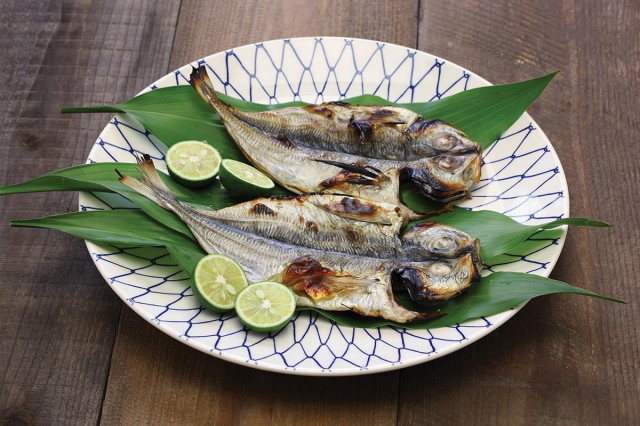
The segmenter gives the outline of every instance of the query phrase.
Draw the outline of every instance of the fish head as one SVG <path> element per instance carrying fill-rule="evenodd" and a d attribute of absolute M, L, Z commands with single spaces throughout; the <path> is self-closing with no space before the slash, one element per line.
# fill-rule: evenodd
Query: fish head
<path fill-rule="evenodd" d="M 462 131 L 440 120 L 421 120 L 412 124 L 407 130 L 405 134 L 412 143 L 414 153 L 418 155 L 432 152 L 439 153 L 462 154 L 481 152 L 481 146 L 467 137 Z"/>
<path fill-rule="evenodd" d="M 451 202 L 469 195 L 471 186 L 480 181 L 480 171 L 482 162 L 480 152 L 464 155 L 455 155 L 443 154 L 419 160 L 411 163 L 403 170 L 403 174 L 428 198 L 441 202 Z"/>
<path fill-rule="evenodd" d="M 468 253 L 456 259 L 444 259 L 428 262 L 416 262 L 394 271 L 393 279 L 403 285 L 415 303 L 425 306 L 430 306 L 447 300 L 457 295 L 471 286 L 472 282 L 479 280 L 479 272 L 475 265 L 472 254 Z"/>
<path fill-rule="evenodd" d="M 427 259 L 435 257 L 452 259 L 460 256 L 465 253 L 471 253 L 474 265 L 479 270 L 482 266 L 479 247 L 479 240 L 474 238 L 463 232 L 453 227 L 431 222 L 421 222 L 412 226 L 406 231 L 402 237 L 403 244 L 406 248 L 415 252 L 419 257 Z"/>

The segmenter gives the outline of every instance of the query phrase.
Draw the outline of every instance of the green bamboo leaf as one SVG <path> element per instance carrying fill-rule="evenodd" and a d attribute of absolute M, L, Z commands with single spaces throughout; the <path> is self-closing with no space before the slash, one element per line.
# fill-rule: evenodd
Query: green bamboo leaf
<path fill-rule="evenodd" d="M 545 229 L 552 229 L 564 225 L 591 227 L 609 227 L 608 223 L 586 218 L 564 218 L 540 225 L 524 225 L 502 214 L 491 211 L 471 211 L 456 207 L 453 212 L 449 212 L 430 217 L 426 221 L 441 223 L 458 229 L 480 240 L 482 256 L 485 262 L 490 263 L 492 258 L 513 249 L 540 230 Z"/>
<path fill-rule="evenodd" d="M 191 241 L 190 244 L 171 245 L 171 244 L 165 246 L 171 256 L 181 268 L 181 269 L 191 277 L 194 276 L 196 266 L 199 260 L 206 255 L 202 248 L 195 242 Z"/>
<path fill-rule="evenodd" d="M 583 295 L 620 303 L 627 303 L 618 299 L 598 295 L 583 289 L 555 280 L 531 274 L 512 272 L 497 272 L 483 278 L 479 283 L 475 284 L 463 294 L 435 308 L 447 315 L 431 320 L 414 322 L 400 325 L 389 321 L 362 317 L 351 313 L 330 312 L 312 309 L 329 319 L 343 325 L 352 327 L 369 328 L 385 326 L 399 326 L 409 329 L 422 329 L 442 327 L 454 325 L 467 321 L 507 311 L 530 299 L 548 294 L 565 293 Z M 411 303 L 406 294 L 398 294 L 398 299 L 406 308 L 421 311 L 420 307 Z"/>
<path fill-rule="evenodd" d="M 32 227 L 54 229 L 62 231 L 80 238 L 99 243 L 104 243 L 123 246 L 153 246 L 172 245 L 177 246 L 192 245 L 193 241 L 184 235 L 169 228 L 152 219 L 143 212 L 136 210 L 116 210 L 77 212 L 32 219 L 12 221 L 10 226 L 21 227 Z"/>
<path fill-rule="evenodd" d="M 71 108 L 62 108 L 62 113 L 115 112 L 127 113 L 137 120 L 164 144 L 168 146 L 180 141 L 189 139 L 206 140 L 220 151 L 224 158 L 231 158 L 247 162 L 227 133 L 219 118 L 190 86 L 175 86 L 150 91 L 135 97 L 124 103 L 102 106 Z M 486 148 L 515 122 L 532 102 L 539 96 L 556 73 L 552 73 L 535 79 L 509 84 L 483 87 L 469 90 L 432 102 L 406 104 L 398 105 L 412 110 L 430 119 L 442 119 L 463 130 L 473 139 L 479 142 Z M 302 101 L 282 104 L 264 105 L 241 100 L 219 93 L 222 100 L 239 109 L 252 112 L 271 110 L 292 106 L 306 105 Z M 369 105 L 392 105 L 389 101 L 374 95 L 364 95 L 343 100 L 354 104 Z"/>
<path fill-rule="evenodd" d="M 13 221 L 11 226 L 35 227 L 56 229 L 90 241 L 123 246 L 166 246 L 171 256 L 188 275 L 193 276 L 196 264 L 205 254 L 196 242 L 179 233 L 172 230 L 153 220 L 143 212 L 132 210 L 79 212 L 28 220 Z M 620 300 L 598 295 L 562 282 L 530 274 L 509 272 L 498 272 L 485 277 L 462 295 L 435 308 L 448 315 L 433 320 L 410 323 L 402 326 L 411 329 L 433 328 L 456 324 L 472 319 L 491 315 L 508 310 L 529 299 L 542 295 L 556 293 L 572 293 L 601 298 L 607 300 L 624 303 Z M 316 310 L 324 316 L 343 325 L 355 327 L 375 327 L 398 324 L 384 320 L 361 317 L 350 313 L 332 312 Z M 422 308 L 412 303 L 403 292 L 397 295 L 403 305 L 419 312 Z"/>
<path fill-rule="evenodd" d="M 140 175 L 137 165 L 130 163 L 95 163 L 76 166 L 52 172 L 29 181 L 18 184 L 0 188 L 0 195 L 33 192 L 68 190 L 100 192 L 104 191 L 115 192 L 125 197 L 144 211 L 150 216 L 166 226 L 192 238 L 192 234 L 188 227 L 172 213 L 164 209 L 128 187 L 119 183 L 116 169 L 122 173 L 136 177 Z M 232 205 L 237 202 L 222 187 L 218 181 L 202 189 L 196 190 L 187 188 L 177 183 L 165 174 L 159 171 L 161 177 L 181 202 L 196 203 L 202 208 L 209 208 L 216 209 Z"/>
<path fill-rule="evenodd" d="M 422 115 L 427 119 L 439 119 L 454 125 L 467 133 L 471 139 L 479 142 L 485 150 L 520 117 L 532 102 L 536 100 L 557 73 L 555 72 L 534 79 L 508 84 L 481 87 L 461 92 L 434 102 L 403 104 L 398 105 L 412 110 Z"/>
<path fill-rule="evenodd" d="M 127 113 L 139 122 L 164 144 L 169 147 L 178 142 L 186 140 L 205 140 L 218 149 L 223 157 L 243 161 L 247 161 L 230 137 L 214 112 L 190 86 L 175 86 L 150 91 L 135 97 L 124 103 L 103 106 L 72 108 L 62 108 L 61 113 L 112 112 Z"/>

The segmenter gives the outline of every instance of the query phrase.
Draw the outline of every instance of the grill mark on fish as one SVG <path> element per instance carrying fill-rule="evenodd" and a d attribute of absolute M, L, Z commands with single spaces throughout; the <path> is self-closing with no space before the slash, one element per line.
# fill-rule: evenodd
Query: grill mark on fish
<path fill-rule="evenodd" d="M 255 203 L 257 204 L 253 205 L 249 211 L 252 213 L 260 215 L 269 215 L 273 216 L 277 215 L 277 213 L 265 205 L 261 203 Z"/>
<path fill-rule="evenodd" d="M 366 139 L 370 138 L 373 132 L 373 127 L 370 123 L 363 121 L 358 121 L 354 120 L 353 115 L 352 117 L 349 126 L 355 133 L 360 139 Z"/>
<path fill-rule="evenodd" d="M 356 198 L 350 197 L 343 197 L 339 202 L 329 203 L 324 205 L 324 208 L 329 211 L 341 214 L 361 216 L 373 216 L 379 212 L 379 208 L 373 203 L 362 201 Z"/>
<path fill-rule="evenodd" d="M 344 107 L 348 107 L 352 105 L 351 104 L 343 101 L 328 101 L 330 102 L 326 102 L 325 105 L 332 105 Z"/>
<path fill-rule="evenodd" d="M 360 240 L 360 236 L 355 230 L 351 229 L 347 229 L 346 232 L 350 240 L 356 242 Z"/>
<path fill-rule="evenodd" d="M 306 223 L 305 225 L 307 230 L 312 231 L 310 232 L 318 233 L 318 226 L 315 222 L 311 221 L 306 221 Z"/>
<path fill-rule="evenodd" d="M 282 134 L 279 134 L 273 137 L 278 142 L 283 146 L 290 149 L 294 149 L 295 145 L 291 142 L 287 136 Z"/>
<path fill-rule="evenodd" d="M 306 109 L 305 110 L 311 112 L 309 113 L 319 114 L 329 119 L 333 117 L 333 113 L 330 109 L 325 106 L 321 105 L 309 105 L 302 108 Z"/>

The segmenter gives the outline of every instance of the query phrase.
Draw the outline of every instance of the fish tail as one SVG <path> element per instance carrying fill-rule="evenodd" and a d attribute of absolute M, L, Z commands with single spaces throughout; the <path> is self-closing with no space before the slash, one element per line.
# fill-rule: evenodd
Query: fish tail
<path fill-rule="evenodd" d="M 177 200 L 169 188 L 160 177 L 149 155 L 145 154 L 141 157 L 137 157 L 137 162 L 142 173 L 142 177 L 139 179 L 126 175 L 122 175 L 120 172 L 116 171 L 120 177 L 119 181 L 167 210 L 172 210 L 172 206 Z"/>
<path fill-rule="evenodd" d="M 215 108 L 219 114 L 230 107 L 221 101 L 217 96 L 213 85 L 207 73 L 205 65 L 202 65 L 197 68 L 193 68 L 189 82 L 202 98 Z"/>

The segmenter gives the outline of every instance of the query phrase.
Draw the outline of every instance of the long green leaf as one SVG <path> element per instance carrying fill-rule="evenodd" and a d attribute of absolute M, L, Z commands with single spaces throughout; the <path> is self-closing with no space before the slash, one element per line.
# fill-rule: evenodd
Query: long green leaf
<path fill-rule="evenodd" d="M 60 230 L 81 238 L 96 242 L 125 246 L 153 246 L 164 245 L 177 263 L 188 275 L 193 276 L 196 264 L 206 253 L 192 240 L 172 230 L 153 220 L 143 212 L 132 210 L 79 212 L 36 219 L 16 221 L 12 222 L 12 226 L 40 227 Z M 498 272 L 490 275 L 471 287 L 466 293 L 438 307 L 437 310 L 445 312 L 446 316 L 432 320 L 407 324 L 402 326 L 411 329 L 435 328 L 455 324 L 479 317 L 492 315 L 512 308 L 525 301 L 537 296 L 554 293 L 571 293 L 585 295 L 620 302 L 619 300 L 597 295 L 582 289 L 557 281 L 529 274 L 508 272 Z M 384 320 L 361 317 L 350 313 L 332 312 L 317 310 L 322 315 L 341 324 L 354 327 L 375 327 L 398 324 Z M 419 311 L 423 308 L 412 303 L 404 293 L 397 296 L 407 308 Z"/>
<path fill-rule="evenodd" d="M 153 220 L 143 212 L 136 210 L 127 210 L 117 210 L 78 212 L 64 214 L 33 219 L 12 221 L 10 226 L 23 227 L 32 227 L 56 229 L 93 242 L 125 246 L 147 246 L 170 245 L 180 246 L 193 243 L 187 237 Z"/>
<path fill-rule="evenodd" d="M 509 310 L 530 299 L 545 295 L 557 293 L 568 293 L 589 296 L 620 303 L 627 303 L 620 300 L 595 294 L 586 290 L 555 280 L 531 274 L 512 272 L 497 272 L 483 278 L 479 283 L 474 284 L 466 293 L 457 297 L 438 307 L 439 311 L 447 314 L 443 316 L 432 320 L 408 323 L 400 326 L 409 329 L 419 329 L 434 328 L 454 325 L 471 320 L 492 315 Z M 398 324 L 385 320 L 365 318 L 351 313 L 330 312 L 313 309 L 325 317 L 345 326 L 367 328 L 386 326 L 399 326 Z M 410 309 L 421 311 L 419 307 L 411 303 L 406 295 L 402 294 L 397 297 L 403 305 Z"/>
<path fill-rule="evenodd" d="M 216 114 L 196 93 L 190 86 L 177 86 L 153 90 L 140 95 L 124 103 L 102 106 L 71 108 L 62 108 L 62 113 L 119 112 L 127 113 L 137 120 L 162 142 L 168 146 L 180 141 L 189 139 L 206 140 L 220 151 L 224 158 L 232 158 L 242 161 L 246 160 L 227 133 Z M 428 119 L 442 119 L 466 132 L 472 139 L 476 140 L 486 148 L 515 122 L 532 102 L 539 96 L 556 73 L 552 73 L 535 79 L 509 84 L 483 87 L 469 90 L 432 102 L 406 104 L 400 105 L 424 115 Z M 270 105 L 258 104 L 236 99 L 226 95 L 218 94 L 224 101 L 240 109 L 247 111 L 263 111 L 304 104 L 300 102 Z M 391 102 L 370 94 L 344 100 L 356 104 L 391 104 Z"/>
<path fill-rule="evenodd" d="M 480 238 L 482 258 L 488 263 L 494 257 L 512 250 L 538 231 L 544 229 L 552 229 L 564 225 L 592 227 L 610 227 L 608 223 L 586 218 L 565 218 L 553 221 L 540 225 L 523 225 L 505 215 L 491 211 L 471 211 L 456 207 L 453 212 L 449 212 L 430 217 L 426 220 L 451 226 L 461 230 L 476 238 Z"/>
<path fill-rule="evenodd" d="M 448 122 L 465 131 L 470 138 L 480 143 L 486 149 L 519 118 L 529 105 L 535 101 L 557 73 L 555 72 L 534 79 L 508 84 L 489 86 L 472 89 L 432 102 L 404 104 L 399 105 L 417 112 L 428 119 L 439 119 Z"/>

